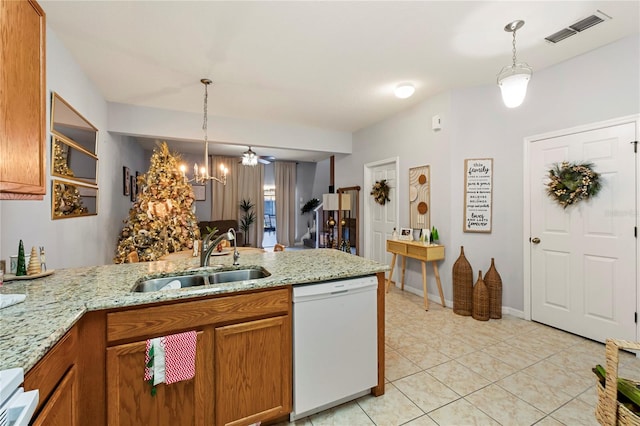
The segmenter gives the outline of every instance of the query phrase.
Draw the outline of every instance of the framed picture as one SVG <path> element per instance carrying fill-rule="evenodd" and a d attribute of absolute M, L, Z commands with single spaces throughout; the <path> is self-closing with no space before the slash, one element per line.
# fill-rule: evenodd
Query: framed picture
<path fill-rule="evenodd" d="M 204 185 L 192 185 L 193 190 L 195 199 L 197 201 L 205 201 L 206 199 L 206 186 Z"/>
<path fill-rule="evenodd" d="M 398 237 L 399 241 L 400 240 L 412 241 L 413 240 L 412 229 L 413 228 L 400 228 L 400 233 Z"/>
<path fill-rule="evenodd" d="M 491 233 L 492 229 L 492 194 L 493 158 L 478 158 L 476 159 L 466 159 L 464 163 L 464 209 L 463 232 Z"/>
<path fill-rule="evenodd" d="M 123 195 L 126 196 L 130 195 L 130 172 L 128 167 L 124 166 L 123 167 Z"/>
<path fill-rule="evenodd" d="M 132 175 L 131 177 L 130 175 L 130 184 L 131 188 L 130 193 L 130 200 L 134 203 L 137 199 L 137 188 L 136 177 Z"/>

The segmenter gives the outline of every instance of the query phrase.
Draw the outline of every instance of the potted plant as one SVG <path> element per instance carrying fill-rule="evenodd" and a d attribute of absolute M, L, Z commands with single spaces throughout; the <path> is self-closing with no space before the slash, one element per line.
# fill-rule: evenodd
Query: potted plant
<path fill-rule="evenodd" d="M 240 222 L 240 228 L 244 234 L 244 246 L 249 246 L 249 231 L 256 219 L 255 211 L 253 211 L 254 205 L 250 199 L 242 199 L 240 203 L 240 209 L 244 212 Z"/>

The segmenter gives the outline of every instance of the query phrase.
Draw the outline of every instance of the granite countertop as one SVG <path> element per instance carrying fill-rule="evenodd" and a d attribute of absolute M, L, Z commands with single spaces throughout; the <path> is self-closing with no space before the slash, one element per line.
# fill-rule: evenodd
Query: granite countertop
<path fill-rule="evenodd" d="M 175 274 L 198 266 L 200 257 L 181 260 L 112 265 L 57 270 L 51 275 L 38 279 L 6 282 L 0 289 L 1 294 L 26 294 L 26 301 L 0 310 L 0 370 L 22 366 L 26 372 L 35 365 L 60 338 L 88 311 L 127 307 L 152 303 L 298 284 L 310 283 L 372 274 L 388 270 L 388 266 L 332 249 L 318 249 L 241 255 L 240 262 L 242 268 L 253 266 L 263 267 L 272 274 L 268 277 L 254 280 L 146 293 L 132 293 L 131 290 L 137 280 L 144 277 Z M 232 256 L 211 257 L 212 267 L 232 266 Z"/>

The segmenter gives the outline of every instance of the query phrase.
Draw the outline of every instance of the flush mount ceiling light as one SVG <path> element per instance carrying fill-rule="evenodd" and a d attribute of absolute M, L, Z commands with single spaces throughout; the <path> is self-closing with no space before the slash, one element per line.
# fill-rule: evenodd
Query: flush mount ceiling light
<path fill-rule="evenodd" d="M 504 31 L 513 33 L 512 52 L 513 52 L 512 65 L 506 66 L 499 73 L 497 79 L 497 83 L 501 90 L 503 101 L 508 108 L 514 108 L 521 105 L 526 95 L 527 87 L 529 81 L 532 75 L 532 68 L 527 64 L 523 62 L 517 64 L 516 57 L 516 31 L 522 27 L 525 22 L 521 20 L 517 20 L 505 25 Z"/>
<path fill-rule="evenodd" d="M 253 167 L 257 165 L 258 163 L 258 157 L 255 152 L 252 151 L 251 147 L 249 147 L 248 151 L 244 151 L 242 158 L 242 165 L 245 166 L 249 166 Z"/>
<path fill-rule="evenodd" d="M 408 83 L 404 83 L 397 86 L 394 91 L 395 96 L 398 98 L 404 99 L 409 97 L 413 95 L 415 91 L 415 87 L 412 84 Z"/>

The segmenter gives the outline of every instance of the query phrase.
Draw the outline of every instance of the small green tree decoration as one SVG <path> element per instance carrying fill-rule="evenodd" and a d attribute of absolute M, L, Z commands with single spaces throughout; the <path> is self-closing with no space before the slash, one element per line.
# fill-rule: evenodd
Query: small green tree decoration
<path fill-rule="evenodd" d="M 247 246 L 249 245 L 249 231 L 256 219 L 255 212 L 252 211 L 255 206 L 250 199 L 242 199 L 239 208 L 243 211 L 243 215 L 240 222 L 240 228 L 244 234 L 244 245 Z"/>

